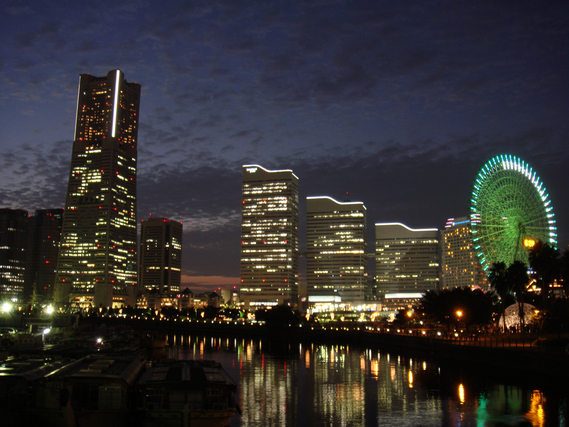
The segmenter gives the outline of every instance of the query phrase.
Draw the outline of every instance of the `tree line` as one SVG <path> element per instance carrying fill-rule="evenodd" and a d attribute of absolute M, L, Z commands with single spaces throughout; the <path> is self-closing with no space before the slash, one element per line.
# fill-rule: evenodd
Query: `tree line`
<path fill-rule="evenodd" d="M 491 265 L 488 277 L 490 288 L 487 293 L 480 289 L 460 288 L 426 292 L 415 310 L 427 324 L 440 324 L 449 326 L 461 322 L 467 327 L 477 325 L 481 327 L 493 324 L 497 315 L 500 320 L 499 327 L 503 330 L 507 330 L 505 311 L 507 307 L 517 303 L 518 321 L 518 331 L 528 331 L 525 314 L 526 303 L 536 308 L 531 328 L 537 328 L 543 332 L 552 332 L 569 331 L 569 301 L 566 297 L 569 293 L 569 248 L 562 253 L 558 249 L 548 243 L 538 242 L 529 250 L 528 265 L 519 260 L 507 265 L 503 262 L 497 262 Z M 552 292 L 554 284 L 561 285 L 562 297 L 555 297 Z"/>

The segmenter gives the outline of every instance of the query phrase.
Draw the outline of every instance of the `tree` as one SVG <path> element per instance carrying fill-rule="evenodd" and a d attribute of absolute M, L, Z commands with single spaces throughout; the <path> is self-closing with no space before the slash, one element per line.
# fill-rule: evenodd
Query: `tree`
<path fill-rule="evenodd" d="M 562 283 L 564 291 L 566 297 L 569 297 L 569 247 L 567 247 L 564 252 L 560 260 L 560 278 L 562 279 Z"/>
<path fill-rule="evenodd" d="M 457 319 L 457 311 L 461 311 L 460 322 L 464 322 L 467 327 L 470 325 L 484 325 L 490 323 L 494 309 L 494 303 L 493 296 L 489 293 L 485 293 L 478 289 L 473 290 L 469 288 L 455 288 L 436 291 L 429 291 L 422 297 L 418 311 L 427 317 L 432 319 L 437 323 L 445 324 L 448 326 L 452 325 Z"/>
<path fill-rule="evenodd" d="M 265 321 L 267 325 L 280 327 L 297 326 L 301 323 L 300 313 L 293 311 L 288 305 L 284 304 L 275 306 L 270 309 L 260 309 L 255 312 L 255 318 L 260 321 Z"/>
<path fill-rule="evenodd" d="M 510 283 L 508 281 L 506 272 L 507 270 L 506 264 L 503 262 L 497 262 L 492 265 L 490 271 L 488 278 L 491 286 L 498 295 L 499 295 L 501 303 L 501 317 L 503 321 L 503 329 L 506 330 L 505 317 L 505 312 L 506 300 L 507 296 L 511 293 Z"/>
<path fill-rule="evenodd" d="M 549 304 L 549 297 L 551 284 L 560 277 L 561 269 L 561 262 L 559 256 L 559 252 L 554 246 L 538 241 L 533 248 L 530 249 L 529 256 L 529 260 L 530 266 L 533 271 L 533 276 L 541 290 L 543 301 L 543 308 L 547 308 Z"/>
<path fill-rule="evenodd" d="M 514 261 L 506 270 L 506 281 L 509 287 L 513 292 L 515 294 L 518 305 L 518 311 L 521 331 L 525 331 L 524 304 L 524 298 L 529 281 L 528 270 L 526 265 L 520 261 Z"/>

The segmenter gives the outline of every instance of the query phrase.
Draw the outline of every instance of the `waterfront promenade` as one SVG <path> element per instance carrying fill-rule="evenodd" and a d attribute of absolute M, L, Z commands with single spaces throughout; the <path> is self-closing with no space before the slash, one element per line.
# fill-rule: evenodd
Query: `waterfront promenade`
<path fill-rule="evenodd" d="M 274 327 L 256 324 L 236 324 L 209 321 L 137 320 L 110 318 L 101 318 L 94 321 L 99 325 L 104 324 L 108 327 L 121 325 L 130 327 L 136 330 L 153 331 L 167 335 L 199 335 L 229 337 L 239 339 L 260 339 L 274 346 L 288 346 L 296 343 L 311 344 L 334 344 L 377 349 L 427 357 L 446 363 L 464 364 L 470 366 L 485 367 L 515 374 L 546 376 L 569 379 L 569 355 L 566 351 L 569 336 L 563 335 L 543 336 L 523 334 L 475 335 L 449 335 L 442 337 L 424 335 L 420 333 L 412 334 L 394 330 L 381 332 L 364 326 L 355 326 L 340 328 L 313 328 L 309 326 L 295 327 Z"/>

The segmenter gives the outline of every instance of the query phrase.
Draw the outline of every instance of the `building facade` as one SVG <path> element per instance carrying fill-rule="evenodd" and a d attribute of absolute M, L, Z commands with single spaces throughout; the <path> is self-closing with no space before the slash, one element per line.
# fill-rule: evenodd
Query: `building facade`
<path fill-rule="evenodd" d="M 242 199 L 241 248 L 241 284 L 240 291 L 241 299 L 246 307 L 269 306 L 286 303 L 295 305 L 298 292 L 298 232 L 299 208 L 298 179 L 292 170 L 269 170 L 257 165 L 244 165 L 243 168 Z"/>
<path fill-rule="evenodd" d="M 482 289 L 487 289 L 487 284 L 484 274 L 474 250 L 470 219 L 467 217 L 456 218 L 458 219 L 450 218 L 447 222 L 445 227 L 441 232 L 441 288 L 451 289 L 457 287 L 478 287 Z"/>
<path fill-rule="evenodd" d="M 24 290 L 25 284 L 26 258 L 28 214 L 26 210 L 12 209 L 0 209 L 0 304 L 7 302 L 18 304 L 26 303 Z"/>
<path fill-rule="evenodd" d="M 46 210 L 36 210 L 34 215 L 28 218 L 28 236 L 27 251 L 26 274 L 26 297 L 31 298 L 31 302 L 40 304 L 44 303 L 49 304 L 53 303 L 56 277 L 56 272 L 60 242 L 60 238 L 63 219 L 63 209 L 50 209 Z"/>
<path fill-rule="evenodd" d="M 140 263 L 139 286 L 141 290 L 147 290 L 156 289 L 162 292 L 179 292 L 181 284 L 182 246 L 183 224 L 166 218 L 151 218 L 141 222 Z"/>
<path fill-rule="evenodd" d="M 76 121 L 68 188 L 66 199 L 56 283 L 56 304 L 77 307 L 117 307 L 134 304 L 133 296 L 137 286 L 137 231 L 136 206 L 137 139 L 139 120 L 140 84 L 127 82 L 121 70 L 113 70 L 103 77 L 97 77 L 87 74 L 80 75 Z"/>
<path fill-rule="evenodd" d="M 367 210 L 362 202 L 339 202 L 329 197 L 308 197 L 307 202 L 307 239 L 306 258 L 307 290 L 309 304 L 325 303 L 358 305 L 364 303 L 367 285 Z"/>
<path fill-rule="evenodd" d="M 376 246 L 376 279 L 379 292 L 390 297 L 394 294 L 400 299 L 406 297 L 415 298 L 426 291 L 438 289 L 439 281 L 439 233 L 437 229 L 412 229 L 401 223 L 375 224 Z"/>

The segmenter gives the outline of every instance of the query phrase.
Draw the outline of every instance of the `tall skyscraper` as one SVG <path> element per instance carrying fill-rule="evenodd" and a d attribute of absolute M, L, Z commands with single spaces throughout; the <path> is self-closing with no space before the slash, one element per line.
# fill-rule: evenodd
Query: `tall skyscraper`
<path fill-rule="evenodd" d="M 419 294 L 438 289 L 439 279 L 439 242 L 437 229 L 412 229 L 403 224 L 397 223 L 386 223 L 382 224 L 375 224 L 376 230 L 376 273 L 378 292 L 385 294 Z"/>
<path fill-rule="evenodd" d="M 53 303 L 56 277 L 56 272 L 60 242 L 60 238 L 63 218 L 63 209 L 50 209 L 48 210 L 36 210 L 34 215 L 29 217 L 28 222 L 28 235 L 27 252 L 26 275 L 26 297 L 33 297 L 33 303 Z"/>
<path fill-rule="evenodd" d="M 24 210 L 15 209 L 0 209 L 0 304 L 6 302 L 10 301 L 14 303 L 26 303 L 24 294 L 27 238 L 28 212 Z"/>
<path fill-rule="evenodd" d="M 298 224 L 299 210 L 298 179 L 292 170 L 269 170 L 257 165 L 243 165 L 241 244 L 241 298 L 246 306 L 268 306 L 286 303 L 295 304 L 298 292 Z"/>
<path fill-rule="evenodd" d="M 123 72 L 117 69 L 109 72 L 106 77 L 97 77 L 87 74 L 80 75 L 77 107 L 76 124 L 61 240 L 56 289 L 56 304 L 69 304 L 74 307 L 118 307 L 131 303 L 129 288 L 136 289 L 137 279 L 137 238 L 136 201 L 137 141 L 139 118 L 140 84 L 126 82 Z"/>
<path fill-rule="evenodd" d="M 467 216 L 455 219 L 450 217 L 445 227 L 441 232 L 441 288 L 470 287 L 479 287 L 483 289 L 487 288 L 486 282 L 484 274 L 474 250 L 470 219 Z"/>
<path fill-rule="evenodd" d="M 181 283 L 181 267 L 183 224 L 164 218 L 151 218 L 141 223 L 140 261 L 139 287 L 144 290 L 156 289 L 162 292 L 179 292 Z"/>
<path fill-rule="evenodd" d="M 307 267 L 307 289 L 309 303 L 340 303 L 354 305 L 364 303 L 367 284 L 367 210 L 362 202 L 339 202 L 329 197 L 307 197 L 307 247 L 306 251 Z"/>

